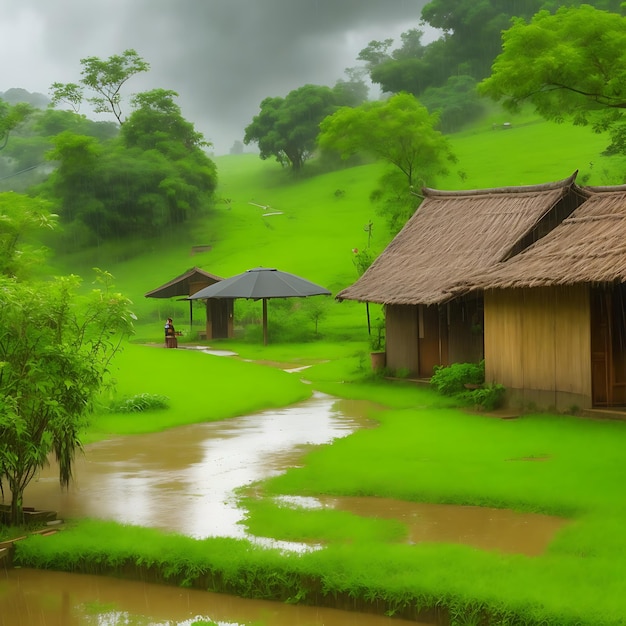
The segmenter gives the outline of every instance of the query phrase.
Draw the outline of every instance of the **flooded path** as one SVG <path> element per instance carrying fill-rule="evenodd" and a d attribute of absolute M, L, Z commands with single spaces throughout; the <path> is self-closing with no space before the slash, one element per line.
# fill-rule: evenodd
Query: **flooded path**
<path fill-rule="evenodd" d="M 293 406 L 220 421 L 184 426 L 163 432 L 117 438 L 90 445 L 77 459 L 73 483 L 67 491 L 60 490 L 57 467 L 48 468 L 26 488 L 24 505 L 57 511 L 60 518 L 91 517 L 173 531 L 199 538 L 212 536 L 245 537 L 245 529 L 237 523 L 243 518 L 234 493 L 236 489 L 296 466 L 307 446 L 324 444 L 372 423 L 363 418 L 363 403 L 341 400 L 317 393 L 311 399 Z"/>
<path fill-rule="evenodd" d="M 57 511 L 60 518 L 91 517 L 163 529 L 196 537 L 223 536 L 244 538 L 280 546 L 302 549 L 303 545 L 262 540 L 246 535 L 235 493 L 237 489 L 297 466 L 306 447 L 327 443 L 375 423 L 366 418 L 370 403 L 340 400 L 317 393 L 309 400 L 294 406 L 216 422 L 184 426 L 160 433 L 122 437 L 93 444 L 77 459 L 74 481 L 67 492 L 59 488 L 57 467 L 47 468 L 26 490 L 25 505 Z M 220 594 L 101 577 L 24 569 L 3 570 L 0 566 L 0 626 L 105 626 L 123 623 L 136 626 L 188 626 L 201 619 L 227 626 L 255 624 L 266 626 L 399 626 L 418 623 L 375 615 L 243 599 Z M 538 515 L 526 515 L 499 509 L 422 504 L 379 498 L 346 497 L 294 498 L 284 498 L 294 507 L 330 507 L 366 516 L 396 519 L 407 525 L 409 543 L 442 541 L 468 544 L 484 549 L 533 555 L 542 553 L 564 520 Z"/>
<path fill-rule="evenodd" d="M 248 534 L 241 523 L 243 512 L 237 505 L 236 490 L 296 466 L 308 446 L 323 444 L 374 424 L 365 417 L 370 406 L 368 402 L 340 400 L 317 392 L 310 400 L 289 407 L 221 421 L 179 427 L 165 432 L 116 438 L 90 445 L 77 460 L 74 482 L 66 492 L 59 488 L 57 467 L 48 468 L 26 490 L 25 505 L 57 511 L 60 518 L 90 517 L 162 529 L 200 538 L 215 536 L 242 538 L 279 547 L 302 549 L 303 545 L 258 538 Z M 556 532 L 567 522 L 561 518 L 483 507 L 428 504 L 402 501 L 385 498 L 343 497 L 297 498 L 285 498 L 294 506 L 336 508 L 361 516 L 396 519 L 407 526 L 409 543 L 432 542 L 464 543 L 478 548 L 533 556 L 543 553 Z"/>

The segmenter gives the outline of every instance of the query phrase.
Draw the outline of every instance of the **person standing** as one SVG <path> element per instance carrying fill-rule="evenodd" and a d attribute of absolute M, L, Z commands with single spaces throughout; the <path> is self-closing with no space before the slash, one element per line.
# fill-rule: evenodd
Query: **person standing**
<path fill-rule="evenodd" d="M 177 340 L 175 328 L 173 324 L 172 318 L 167 318 L 167 320 L 164 328 L 165 332 L 165 348 L 177 348 Z"/>

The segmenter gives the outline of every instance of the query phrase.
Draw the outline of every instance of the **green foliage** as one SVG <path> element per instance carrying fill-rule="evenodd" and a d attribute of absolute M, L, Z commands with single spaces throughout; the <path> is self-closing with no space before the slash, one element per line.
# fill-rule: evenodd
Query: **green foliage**
<path fill-rule="evenodd" d="M 454 396 L 467 390 L 466 385 L 482 385 L 485 380 L 485 366 L 484 360 L 477 363 L 456 363 L 449 366 L 435 366 L 433 375 L 430 382 L 431 386 L 443 395 Z"/>
<path fill-rule="evenodd" d="M 150 66 L 133 49 L 127 49 L 120 55 L 112 55 L 106 60 L 95 57 L 82 58 L 80 62 L 82 66 L 80 84 L 72 83 L 65 84 L 56 82 L 51 86 L 52 98 L 51 102 L 53 106 L 62 103 L 69 104 L 77 113 L 83 100 L 87 101 L 97 113 L 112 113 L 121 125 L 124 121 L 121 105 L 123 96 L 122 88 L 126 82 L 136 74 L 148 71 Z M 85 87 L 94 95 L 85 97 Z"/>
<path fill-rule="evenodd" d="M 506 390 L 504 386 L 500 384 L 489 384 L 476 389 L 469 389 L 459 395 L 459 397 L 470 405 L 479 410 L 492 411 L 500 407 Z"/>
<path fill-rule="evenodd" d="M 343 107 L 322 122 L 318 141 L 321 148 L 338 151 L 344 158 L 360 152 L 369 154 L 393 166 L 403 173 L 407 188 L 419 182 L 420 178 L 426 180 L 437 174 L 446 173 L 446 162 L 455 161 L 447 140 L 436 129 L 437 117 L 432 115 L 411 95 L 405 93 L 396 95 L 385 101 L 368 102 L 356 108 Z"/>
<path fill-rule="evenodd" d="M 164 409 L 168 409 L 170 405 L 169 397 L 159 394 L 141 393 L 115 401 L 109 406 L 109 410 L 113 413 L 138 413 L 151 410 Z"/>
<path fill-rule="evenodd" d="M 37 268 L 45 257 L 45 251 L 42 247 L 37 245 L 36 235 L 45 229 L 53 229 L 56 222 L 56 216 L 50 213 L 49 206 L 46 202 L 16 193 L 0 193 L 0 275 L 19 278 L 23 279 Z"/>
<path fill-rule="evenodd" d="M 175 226 L 201 214 L 211 205 L 217 182 L 216 164 L 203 151 L 209 144 L 190 122 L 184 119 L 174 99 L 178 94 L 170 90 L 155 89 L 134 95 L 130 102 L 134 110 L 127 119 L 122 119 L 122 87 L 133 75 L 149 70 L 149 65 L 133 50 L 127 50 L 121 55 L 114 55 L 105 61 L 95 57 L 81 59 L 83 67 L 81 85 L 54 83 L 52 104 L 69 101 L 77 111 L 84 97 L 98 112 L 112 112 L 123 127 L 117 141 L 101 141 L 93 136 L 77 134 L 80 129 L 66 130 L 52 138 L 53 148 L 46 156 L 59 166 L 40 191 L 56 202 L 63 223 L 69 226 L 65 244 L 73 240 L 81 245 L 99 244 L 105 240 L 150 234 Z M 84 88 L 91 90 L 96 96 L 85 98 Z M 85 230 L 92 235 L 85 238 Z"/>
<path fill-rule="evenodd" d="M 337 102 L 337 97 L 342 91 L 333 92 L 329 87 L 306 85 L 290 92 L 286 97 L 270 97 L 263 100 L 260 105 L 260 112 L 245 129 L 244 144 L 249 144 L 253 142 L 258 144 L 261 159 L 266 159 L 273 156 L 284 167 L 289 166 L 293 172 L 299 172 L 305 162 L 313 154 L 321 120 L 333 112 L 341 102 Z"/>
<path fill-rule="evenodd" d="M 491 76 L 481 83 L 480 90 L 511 110 L 517 110 L 522 102 L 530 102 L 539 114 L 548 119 L 558 121 L 569 119 L 578 125 L 592 124 L 599 132 L 611 128 L 623 118 L 622 112 L 626 102 L 626 62 L 623 52 L 626 41 L 626 17 L 600 10 L 588 5 L 577 7 L 561 7 L 554 14 L 544 11 L 537 13 L 528 23 L 519 18 L 503 35 L 503 52 L 494 60 Z"/>
<path fill-rule="evenodd" d="M 0 98 L 0 151 L 7 146 L 10 133 L 26 120 L 33 113 L 33 108 L 29 105 L 25 103 L 18 103 L 11 105 Z"/>
<path fill-rule="evenodd" d="M 393 232 L 397 232 L 414 211 L 418 202 L 411 192 L 414 186 L 434 186 L 435 177 L 446 173 L 448 164 L 456 160 L 446 139 L 436 128 L 439 119 L 433 115 L 410 94 L 404 93 L 393 96 L 386 101 L 369 102 L 355 108 L 343 107 L 320 124 L 319 146 L 324 150 L 337 151 L 344 159 L 359 153 L 367 154 L 390 165 L 392 169 L 381 178 L 379 190 L 373 194 L 382 204 L 382 212 L 387 218 Z"/>
<path fill-rule="evenodd" d="M 62 485 L 67 485 L 71 478 L 75 450 L 81 446 L 78 434 L 97 394 L 107 382 L 110 360 L 120 347 L 120 341 L 132 331 L 133 316 L 129 309 L 129 301 L 111 289 L 110 276 L 100 271 L 101 287 L 83 296 L 78 295 L 79 279 L 74 276 L 56 279 L 48 283 L 19 283 L 11 279 L 0 279 L 0 486 L 7 484 L 11 492 L 11 518 L 13 524 L 22 522 L 22 500 L 24 490 L 39 469 L 47 464 L 49 454 L 54 453 L 59 465 L 59 477 Z"/>
<path fill-rule="evenodd" d="M 437 112 L 439 116 L 439 127 L 444 134 L 454 132 L 484 116 L 485 108 L 478 95 L 476 88 L 477 83 L 471 76 L 464 76 L 450 76 L 444 86 L 427 88 L 420 96 L 420 101 L 432 112 Z"/>

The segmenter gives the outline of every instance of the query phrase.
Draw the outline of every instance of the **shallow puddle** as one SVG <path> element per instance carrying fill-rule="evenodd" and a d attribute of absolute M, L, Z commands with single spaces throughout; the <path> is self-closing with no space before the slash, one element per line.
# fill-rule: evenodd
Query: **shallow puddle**
<path fill-rule="evenodd" d="M 289 503 L 309 508 L 331 508 L 350 512 L 359 516 L 398 520 L 407 526 L 408 532 L 407 541 L 411 543 L 439 542 L 460 543 L 483 549 L 534 556 L 544 553 L 556 532 L 569 522 L 565 518 L 484 507 L 417 503 L 384 498 L 362 497 L 324 497 L 314 498 L 286 498 Z"/>
<path fill-rule="evenodd" d="M 370 614 L 354 613 L 339 610 L 243 599 L 227 595 L 103 577 L 26 569 L 5 570 L 0 567 L 0 626 L 116 626 L 122 624 L 129 626 L 188 626 L 199 620 L 212 621 L 222 626 L 252 625 L 267 626 L 420 626 L 415 622 L 390 618 Z"/>
<path fill-rule="evenodd" d="M 111 439 L 88 446 L 84 454 L 77 458 L 73 482 L 67 491 L 60 490 L 56 465 L 48 468 L 25 489 L 25 506 L 57 511 L 60 518 L 91 517 L 170 530 L 196 537 L 220 536 L 245 537 L 245 529 L 238 523 L 242 518 L 234 490 L 298 465 L 304 448 L 326 443 L 373 423 L 364 418 L 364 403 L 343 401 L 321 394 L 316 394 L 309 400 L 289 407 L 221 421 L 184 426 L 164 432 Z"/>

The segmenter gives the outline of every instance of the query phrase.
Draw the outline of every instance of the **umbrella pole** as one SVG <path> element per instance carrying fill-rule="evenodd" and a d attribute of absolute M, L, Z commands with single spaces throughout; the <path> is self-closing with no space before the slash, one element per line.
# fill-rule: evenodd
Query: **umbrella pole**
<path fill-rule="evenodd" d="M 263 305 L 263 341 L 264 345 L 267 345 L 268 341 L 267 322 L 267 299 L 265 298 L 264 297 L 262 301 Z"/>

